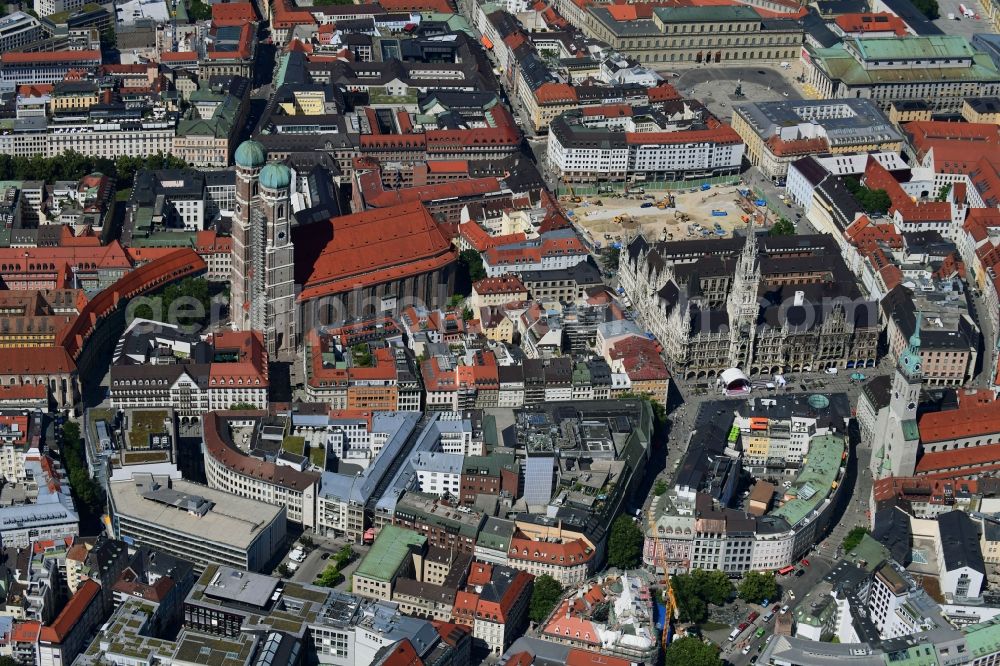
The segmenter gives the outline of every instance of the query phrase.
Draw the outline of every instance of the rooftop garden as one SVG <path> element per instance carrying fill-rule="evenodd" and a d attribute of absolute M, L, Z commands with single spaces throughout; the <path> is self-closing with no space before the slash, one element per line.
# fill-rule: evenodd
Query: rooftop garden
<path fill-rule="evenodd" d="M 300 436 L 293 436 L 289 435 L 284 438 L 281 445 L 283 451 L 294 455 L 303 456 L 305 455 L 305 438 Z"/>
<path fill-rule="evenodd" d="M 326 454 L 325 447 L 311 447 L 309 453 L 310 462 L 315 466 L 322 470 L 326 470 Z"/>
<path fill-rule="evenodd" d="M 129 432 L 129 448 L 149 448 L 150 435 L 165 433 L 164 420 L 168 418 L 168 412 L 164 410 L 147 410 L 145 411 L 134 411 L 129 416 L 131 426 Z"/>

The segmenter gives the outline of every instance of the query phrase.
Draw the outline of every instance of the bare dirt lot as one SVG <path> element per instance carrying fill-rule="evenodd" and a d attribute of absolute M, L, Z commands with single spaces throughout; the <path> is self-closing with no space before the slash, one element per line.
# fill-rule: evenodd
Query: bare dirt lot
<path fill-rule="evenodd" d="M 665 201 L 667 195 L 663 193 L 636 194 L 627 196 L 591 196 L 574 203 L 569 197 L 563 197 L 561 202 L 580 230 L 598 247 L 643 233 L 650 240 L 677 240 L 707 237 L 717 238 L 731 236 L 733 228 L 747 225 L 745 218 L 753 217 L 758 225 L 769 223 L 763 219 L 765 209 L 757 207 L 742 197 L 737 186 L 719 186 L 703 192 L 700 188 L 672 193 L 675 198 L 674 207 L 658 208 L 658 204 Z M 653 204 L 644 208 L 642 204 Z"/>

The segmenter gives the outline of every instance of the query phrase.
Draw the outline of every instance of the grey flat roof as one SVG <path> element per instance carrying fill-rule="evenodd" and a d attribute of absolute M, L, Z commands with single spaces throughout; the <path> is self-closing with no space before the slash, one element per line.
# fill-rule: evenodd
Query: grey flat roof
<path fill-rule="evenodd" d="M 215 574 L 204 590 L 205 595 L 220 600 L 239 603 L 261 608 L 265 607 L 277 588 L 280 579 L 273 577 L 225 566 L 219 566 Z"/>
<path fill-rule="evenodd" d="M 147 475 L 136 475 L 133 479 L 109 483 L 109 488 L 117 514 L 158 526 L 169 531 L 189 534 L 204 541 L 215 542 L 244 549 L 250 546 L 263 528 L 271 524 L 283 512 L 281 507 L 238 496 L 182 480 L 171 480 L 172 490 L 192 496 L 198 496 L 215 505 L 202 516 L 191 515 L 185 510 L 157 501 L 143 498 L 143 494 L 152 488 L 152 479 Z"/>

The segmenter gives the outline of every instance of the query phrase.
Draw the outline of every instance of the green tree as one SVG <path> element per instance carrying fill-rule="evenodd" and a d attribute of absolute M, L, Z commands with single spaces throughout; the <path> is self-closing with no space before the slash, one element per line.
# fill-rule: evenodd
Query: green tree
<path fill-rule="evenodd" d="M 708 603 L 718 606 L 727 602 L 732 594 L 732 584 L 726 574 L 720 571 L 712 571 L 696 569 L 687 574 L 677 575 L 671 577 L 671 583 L 677 602 L 681 621 L 699 623 L 706 621 L 708 617 Z"/>
<path fill-rule="evenodd" d="M 847 177 L 844 181 L 846 187 L 859 204 L 866 212 L 876 214 L 885 214 L 891 206 L 891 200 L 886 191 L 881 189 L 871 189 L 860 184 L 857 178 L 851 177 Z"/>
<path fill-rule="evenodd" d="M 946 201 L 952 187 L 950 183 L 942 186 L 939 191 L 936 198 L 937 201 L 942 202 Z"/>
<path fill-rule="evenodd" d="M 475 315 L 471 308 L 465 307 L 463 310 L 462 315 L 463 321 L 469 321 L 473 319 Z"/>
<path fill-rule="evenodd" d="M 188 7 L 188 16 L 194 21 L 201 21 L 210 19 L 212 15 L 210 6 L 200 0 L 190 0 Z"/>
<path fill-rule="evenodd" d="M 483 264 L 481 255 L 475 250 L 469 249 L 461 252 L 459 256 L 459 261 L 468 273 L 471 282 L 475 282 L 486 277 L 486 272 Z"/>
<path fill-rule="evenodd" d="M 338 565 L 335 563 L 329 563 L 317 578 L 314 584 L 324 587 L 333 587 L 341 581 L 342 577 Z"/>
<path fill-rule="evenodd" d="M 662 480 L 657 480 L 652 489 L 655 496 L 662 496 L 667 492 L 668 488 L 667 484 Z"/>
<path fill-rule="evenodd" d="M 372 355 L 369 347 L 367 343 L 362 342 L 355 344 L 352 348 L 352 354 L 355 367 L 371 367 L 372 363 Z"/>
<path fill-rule="evenodd" d="M 276 571 L 279 577 L 286 578 L 290 576 L 292 572 L 289 566 L 285 562 L 281 562 L 277 568 Z"/>
<path fill-rule="evenodd" d="M 939 7 L 937 0 L 913 0 L 913 5 L 930 20 L 934 20 L 940 18 Z"/>
<path fill-rule="evenodd" d="M 716 605 L 721 605 L 727 602 L 732 594 L 733 584 L 724 572 L 717 570 L 710 570 L 695 569 L 691 574 L 699 594 L 706 602 Z"/>
<path fill-rule="evenodd" d="M 247 410 L 253 410 L 257 409 L 256 405 L 246 402 L 238 402 L 230 405 L 228 409 L 234 411 Z"/>
<path fill-rule="evenodd" d="M 354 556 L 354 552 L 350 545 L 345 545 L 334 555 L 334 559 L 338 566 L 338 567 L 343 568 Z"/>
<path fill-rule="evenodd" d="M 770 236 L 783 236 L 794 235 L 796 232 L 794 224 L 786 218 L 782 217 L 774 224 L 768 232 Z"/>
<path fill-rule="evenodd" d="M 92 517 L 98 516 L 103 512 L 105 499 L 103 490 L 99 484 L 91 478 L 86 462 L 85 454 L 78 424 L 72 421 L 66 423 L 63 428 L 63 441 L 61 447 L 61 451 L 71 490 L 79 509 L 87 513 Z"/>
<path fill-rule="evenodd" d="M 116 48 L 117 39 L 116 32 L 113 26 L 111 26 L 101 31 L 99 36 L 101 48 L 105 50 Z"/>
<path fill-rule="evenodd" d="M 605 264 L 608 271 L 617 271 L 620 260 L 620 248 L 616 248 L 612 246 L 607 250 Z"/>
<path fill-rule="evenodd" d="M 738 592 L 740 598 L 751 603 L 761 603 L 764 599 L 775 600 L 778 595 L 777 585 L 773 573 L 767 572 L 750 571 L 744 577 L 739 587 Z"/>
<path fill-rule="evenodd" d="M 621 569 L 631 569 L 640 566 L 643 541 L 643 533 L 637 524 L 628 515 L 620 515 L 613 524 L 608 542 L 608 565 Z"/>
<path fill-rule="evenodd" d="M 855 527 L 846 535 L 842 543 L 842 547 L 844 554 L 849 553 L 855 549 L 860 543 L 868 532 L 867 528 L 861 527 Z"/>
<path fill-rule="evenodd" d="M 548 574 L 543 574 L 535 579 L 529 609 L 529 618 L 536 623 L 544 621 L 555 607 L 563 590 L 562 586 L 558 581 Z"/>
<path fill-rule="evenodd" d="M 447 306 L 449 310 L 457 308 L 465 299 L 465 296 L 461 294 L 454 294 L 447 300 Z"/>
<path fill-rule="evenodd" d="M 719 657 L 719 651 L 717 647 L 706 643 L 696 637 L 686 636 L 674 640 L 664 651 L 664 666 L 721 666 L 723 662 Z"/>

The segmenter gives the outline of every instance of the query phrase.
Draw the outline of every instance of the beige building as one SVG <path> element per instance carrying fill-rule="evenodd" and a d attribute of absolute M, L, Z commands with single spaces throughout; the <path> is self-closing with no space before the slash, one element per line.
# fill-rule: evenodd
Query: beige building
<path fill-rule="evenodd" d="M 385 525 L 381 529 L 371 548 L 359 564 L 352 577 L 352 592 L 359 596 L 389 601 L 393 599 L 396 581 L 400 578 L 414 578 L 416 573 L 423 570 L 423 561 L 428 539 L 423 535 L 416 532 L 392 525 Z"/>
<path fill-rule="evenodd" d="M 884 297 L 882 306 L 887 323 L 886 332 L 890 357 L 897 357 L 904 351 L 914 331 L 914 326 L 918 312 L 921 318 L 919 331 L 920 343 L 920 354 L 924 384 L 931 386 L 959 386 L 971 379 L 976 363 L 980 332 L 964 308 L 949 309 L 941 307 L 934 309 L 929 301 L 920 298 L 914 299 L 905 287 L 897 286 Z"/>
<path fill-rule="evenodd" d="M 929 105 L 925 102 L 918 100 L 902 100 L 892 102 L 889 109 L 889 117 L 890 121 L 898 126 L 899 124 L 915 121 L 928 121 L 932 119 L 932 111 Z"/>
<path fill-rule="evenodd" d="M 590 8 L 588 22 L 583 28 L 589 35 L 608 42 L 612 47 L 629 55 L 644 63 L 707 62 L 789 61 L 798 58 L 804 36 L 802 25 L 791 21 L 764 22 L 756 11 L 746 6 L 705 6 L 659 7 L 652 9 L 652 18 L 644 19 L 629 14 L 626 5 L 597 5 Z"/>
<path fill-rule="evenodd" d="M 512 301 L 522 301 L 527 299 L 528 291 L 518 276 L 514 275 L 504 275 L 497 277 L 483 279 L 473 284 L 472 292 L 469 298 L 468 306 L 475 311 L 487 306 L 501 306 Z"/>
<path fill-rule="evenodd" d="M 963 118 L 970 123 L 977 123 L 1000 124 L 1000 98 L 996 97 L 978 97 L 964 99 L 961 112 Z"/>
<path fill-rule="evenodd" d="M 883 152 L 897 152 L 902 148 L 903 136 L 872 101 L 864 99 L 816 100 L 779 101 L 740 105 L 734 108 L 732 127 L 745 143 L 745 153 L 748 160 L 773 179 L 784 178 L 792 162 L 809 155 Z"/>

